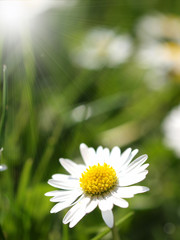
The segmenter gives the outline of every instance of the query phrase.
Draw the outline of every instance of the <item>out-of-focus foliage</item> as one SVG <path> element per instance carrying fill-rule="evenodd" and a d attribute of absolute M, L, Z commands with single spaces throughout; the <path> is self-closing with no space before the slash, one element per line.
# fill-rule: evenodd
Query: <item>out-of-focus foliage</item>
<path fill-rule="evenodd" d="M 119 232 L 122 239 L 143 240 L 160 240 L 169 239 L 178 240 L 180 235 L 180 194 L 179 190 L 180 174 L 180 158 L 166 144 L 165 137 L 162 126 L 165 118 L 174 107 L 180 105 L 180 76 L 179 72 L 180 54 L 180 39 L 178 34 L 173 35 L 172 31 L 178 23 L 171 23 L 173 18 L 180 22 L 180 1 L 124 1 L 94 0 L 78 1 L 66 8 L 57 7 L 48 10 L 35 17 L 31 26 L 21 32 L 12 34 L 1 29 L 0 52 L 0 57 L 1 70 L 6 64 L 7 102 L 6 109 L 5 136 L 1 144 L 4 149 L 0 163 L 8 165 L 8 170 L 0 172 L 0 234 L 7 240 L 17 240 L 46 239 L 51 240 L 68 239 L 72 239 L 84 240 L 92 238 L 103 229 L 104 224 L 97 210 L 83 218 L 74 229 L 69 229 L 61 223 L 64 212 L 54 215 L 49 213 L 52 205 L 44 193 L 53 189 L 46 183 L 53 173 L 63 171 L 58 161 L 60 157 L 70 158 L 80 163 L 79 144 L 83 142 L 90 146 L 96 147 L 100 145 L 111 147 L 117 145 L 124 149 L 128 147 L 139 148 L 141 154 L 147 153 L 149 157 L 149 173 L 143 185 L 150 187 L 150 192 L 128 200 L 130 204 L 130 209 L 114 209 L 116 222 L 132 210 L 136 213 L 119 226 Z M 99 43 L 97 52 L 94 44 L 89 51 L 87 45 L 87 55 L 81 55 L 84 65 L 76 64 L 73 57 L 75 52 L 85 48 L 84 40 L 93 29 L 107 29 L 114 32 L 104 45 Z M 99 54 L 95 62 L 110 57 L 114 59 L 115 54 L 124 49 L 117 43 L 109 47 L 114 36 L 128 36 L 131 45 L 128 58 L 115 64 L 107 64 L 107 60 L 95 68 L 87 68 L 87 62 L 91 62 L 91 55 Z M 165 24 L 158 25 L 158 16 L 166 20 Z M 148 27 L 148 22 L 141 23 L 150 16 L 152 20 Z M 3 83 L 3 69 L 1 75 L 1 98 Z M 157 30 L 158 36 L 151 34 L 153 29 Z M 109 234 L 102 239 L 112 239 Z M 110 51 L 114 51 L 113 56 L 108 55 Z M 147 24 L 144 32 L 142 25 Z M 179 33 L 178 27 L 173 32 Z M 175 122 L 180 125 L 180 119 Z"/>

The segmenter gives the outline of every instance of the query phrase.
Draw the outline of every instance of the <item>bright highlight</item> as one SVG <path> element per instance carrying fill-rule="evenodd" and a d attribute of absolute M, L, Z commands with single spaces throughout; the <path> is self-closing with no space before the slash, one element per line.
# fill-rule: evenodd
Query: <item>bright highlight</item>
<path fill-rule="evenodd" d="M 91 166 L 82 173 L 80 180 L 80 185 L 84 192 L 91 195 L 99 195 L 103 193 L 107 192 L 115 186 L 117 182 L 117 176 L 115 170 L 110 166 L 105 163 L 101 166 L 100 164 L 92 166 Z"/>
<path fill-rule="evenodd" d="M 3 0 L 1 1 L 0 2 L 0 24 L 1 28 L 7 31 L 7 30 L 11 32 L 22 30 L 22 28 L 26 28 L 33 18 L 35 16 L 45 11 L 51 7 L 54 3 L 54 1 L 44 0 Z"/>
<path fill-rule="evenodd" d="M 25 7 L 26 5 L 21 1 L 1 1 L 0 4 L 0 22 L 3 29 L 12 31 L 16 31 L 22 28 L 25 24 L 28 18 L 27 10 Z"/>
<path fill-rule="evenodd" d="M 22 5 L 18 2 L 14 2 L 8 3 L 10 2 L 4 2 L 4 3 L 1 7 L 1 16 L 2 20 L 6 25 L 8 27 L 14 27 L 20 24 L 23 18 L 23 10 Z"/>

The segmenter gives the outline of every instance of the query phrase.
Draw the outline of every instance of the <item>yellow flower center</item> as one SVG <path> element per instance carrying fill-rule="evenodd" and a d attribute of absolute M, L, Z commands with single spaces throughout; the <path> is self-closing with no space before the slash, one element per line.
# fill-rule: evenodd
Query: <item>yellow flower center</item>
<path fill-rule="evenodd" d="M 174 62 L 179 61 L 180 57 L 180 44 L 173 42 L 169 42 L 164 44 L 166 56 L 167 56 L 169 60 L 174 61 Z"/>
<path fill-rule="evenodd" d="M 100 165 L 100 164 L 92 166 L 91 166 L 84 171 L 81 176 L 80 181 L 80 185 L 84 192 L 91 195 L 99 195 L 108 191 L 114 187 L 117 182 L 117 176 L 115 170 L 110 166 L 105 163 L 103 164 L 105 165 Z"/>

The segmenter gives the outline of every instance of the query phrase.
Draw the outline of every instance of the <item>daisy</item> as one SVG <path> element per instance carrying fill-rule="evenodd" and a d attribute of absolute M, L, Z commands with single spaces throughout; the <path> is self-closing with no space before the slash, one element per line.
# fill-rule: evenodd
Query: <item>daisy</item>
<path fill-rule="evenodd" d="M 52 196 L 51 201 L 53 202 L 57 202 L 55 206 L 51 209 L 50 213 L 56 213 L 68 207 L 72 207 L 66 214 L 63 220 L 63 224 L 69 224 L 70 228 L 74 227 L 86 214 L 91 212 L 98 206 L 102 214 L 102 217 L 108 227 L 112 228 L 114 224 L 114 219 L 112 209 L 114 204 L 115 205 L 122 208 L 128 208 L 128 202 L 122 198 L 131 198 L 136 194 L 145 192 L 149 190 L 149 188 L 142 186 L 130 186 L 144 180 L 148 172 L 146 169 L 149 164 L 143 164 L 147 159 L 147 155 L 143 155 L 132 161 L 133 157 L 138 153 L 137 149 L 133 150 L 129 148 L 122 153 L 119 147 L 114 147 L 111 152 L 106 148 L 99 146 L 96 151 L 92 148 L 88 148 L 83 142 L 80 146 L 80 151 L 85 164 L 78 164 L 68 159 L 60 158 L 60 163 L 70 175 L 62 174 L 56 174 L 47 182 L 52 186 L 63 190 L 50 191 L 45 194 L 47 196 Z"/>
<path fill-rule="evenodd" d="M 75 48 L 71 53 L 72 61 L 77 65 L 84 68 L 92 70 L 99 69 L 106 67 L 115 67 L 127 61 L 131 54 L 132 50 L 132 42 L 130 36 L 126 34 L 121 35 L 117 33 L 111 29 L 101 28 L 94 28 L 87 33 L 79 47 Z"/>
<path fill-rule="evenodd" d="M 177 16 L 171 15 L 155 14 L 142 17 L 139 21 L 136 27 L 136 31 L 138 39 L 140 44 L 137 51 L 136 60 L 140 65 L 142 67 L 150 71 L 151 78 L 149 78 L 149 86 L 152 86 L 152 88 L 161 87 L 166 84 L 168 77 L 173 77 L 179 81 L 180 77 L 180 36 L 179 32 L 180 24 L 180 18 Z"/>
<path fill-rule="evenodd" d="M 180 17 L 175 15 L 169 14 L 166 15 L 161 13 L 154 13 L 156 14 L 147 15 L 143 16 L 138 22 L 136 27 L 136 31 L 139 39 L 143 41 L 152 41 L 150 40 L 156 41 L 160 41 L 171 40 L 179 41 L 180 39 L 180 31 L 179 33 L 180 25 Z"/>
<path fill-rule="evenodd" d="M 142 45 L 137 53 L 136 59 L 137 61 L 143 69 L 147 69 L 150 73 L 150 77 L 147 78 L 146 81 L 151 88 L 157 88 L 157 89 L 162 87 L 166 84 L 167 80 L 167 78 L 173 76 L 177 78 L 177 81 L 180 77 L 180 45 L 179 43 L 171 42 L 157 43 L 153 42 L 154 43 L 144 44 Z"/>
<path fill-rule="evenodd" d="M 170 112 L 166 117 L 163 122 L 164 140 L 165 145 L 170 148 L 175 152 L 176 156 L 180 158 L 180 105 L 178 105 L 170 111 Z"/>

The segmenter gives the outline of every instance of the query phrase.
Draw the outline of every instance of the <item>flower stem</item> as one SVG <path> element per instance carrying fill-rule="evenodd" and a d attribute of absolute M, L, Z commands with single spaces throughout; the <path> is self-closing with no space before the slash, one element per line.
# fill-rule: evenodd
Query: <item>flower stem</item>
<path fill-rule="evenodd" d="M 119 237 L 118 232 L 116 227 L 115 224 L 111 230 L 112 232 L 112 239 L 115 240 L 120 240 L 120 235 Z"/>
<path fill-rule="evenodd" d="M 103 232 L 101 232 L 96 236 L 91 239 L 92 240 L 99 240 L 103 238 L 101 237 L 103 237 L 109 233 L 110 231 L 114 231 L 112 229 L 107 227 Z M 129 218 L 133 216 L 134 212 L 131 212 L 129 213 L 120 219 L 119 220 L 116 224 L 116 226 L 118 229 L 120 225 Z M 115 240 L 117 239 L 115 238 L 114 238 Z"/>

